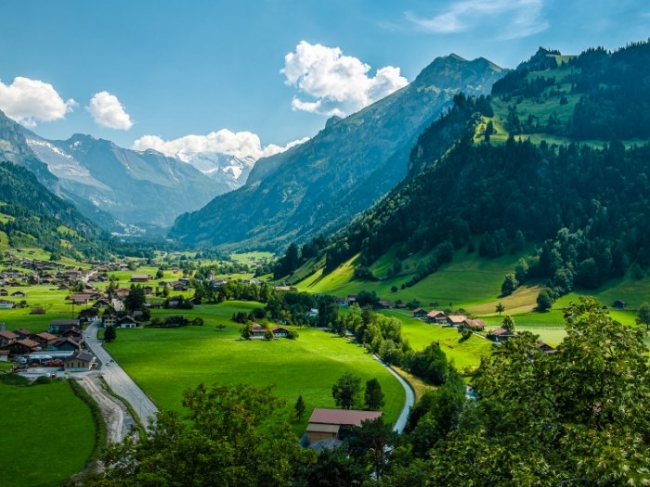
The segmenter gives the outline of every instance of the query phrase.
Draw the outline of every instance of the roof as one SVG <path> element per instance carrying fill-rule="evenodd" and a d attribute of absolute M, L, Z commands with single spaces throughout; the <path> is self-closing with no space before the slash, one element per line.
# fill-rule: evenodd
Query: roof
<path fill-rule="evenodd" d="M 503 328 L 500 327 L 496 329 L 489 333 L 489 335 L 498 336 L 515 336 L 515 334 Z"/>
<path fill-rule="evenodd" d="M 52 334 L 46 332 L 42 332 L 35 335 L 42 338 L 48 341 L 57 339 L 58 337 Z"/>
<path fill-rule="evenodd" d="M 453 323 L 461 323 L 467 320 L 467 317 L 463 315 L 451 315 L 447 318 Z"/>
<path fill-rule="evenodd" d="M 66 326 L 74 326 L 78 327 L 79 325 L 79 320 L 69 320 L 64 319 L 60 320 L 53 320 L 49 323 L 52 325 L 61 326 L 61 325 Z"/>
<path fill-rule="evenodd" d="M 446 315 L 443 311 L 437 310 L 433 310 L 428 313 L 427 314 L 428 317 L 435 317 L 439 315 L 441 315 L 446 316 Z"/>
<path fill-rule="evenodd" d="M 37 342 L 28 338 L 24 338 L 26 339 L 18 340 L 14 343 L 22 345 L 29 348 L 35 348 L 40 347 L 40 344 Z"/>
<path fill-rule="evenodd" d="M 18 338 L 18 335 L 8 330 L 4 331 L 0 331 L 0 337 L 2 337 L 9 340 L 13 340 Z"/>
<path fill-rule="evenodd" d="M 308 432 L 332 433 L 338 433 L 341 425 L 335 424 L 309 423 L 306 430 Z"/>
<path fill-rule="evenodd" d="M 80 351 L 76 353 L 70 357 L 66 359 L 66 361 L 77 360 L 85 361 L 86 362 L 90 362 L 95 358 L 94 355 L 89 352 L 85 350 L 80 350 Z"/>
<path fill-rule="evenodd" d="M 373 420 L 381 416 L 382 412 L 374 411 L 348 410 L 340 409 L 333 409 L 315 408 L 310 418 L 309 423 L 316 423 L 336 425 L 349 425 L 360 426 L 363 420 Z"/>

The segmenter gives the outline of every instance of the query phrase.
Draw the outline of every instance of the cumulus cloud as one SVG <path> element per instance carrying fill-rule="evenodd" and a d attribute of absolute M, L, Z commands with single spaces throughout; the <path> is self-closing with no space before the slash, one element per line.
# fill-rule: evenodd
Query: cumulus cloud
<path fill-rule="evenodd" d="M 118 130 L 129 130 L 133 125 L 129 115 L 124 108 L 116 96 L 104 91 L 94 94 L 89 103 L 86 109 L 92 116 L 95 122 L 100 126 Z"/>
<path fill-rule="evenodd" d="M 235 133 L 227 129 L 223 129 L 206 135 L 189 135 L 179 138 L 166 141 L 156 135 L 145 135 L 134 142 L 133 149 L 138 150 L 154 149 L 168 156 L 178 157 L 186 162 L 198 153 L 220 153 L 235 156 L 242 159 L 250 157 L 255 160 L 282 152 L 307 140 L 306 138 L 291 142 L 284 147 L 273 144 L 262 147 L 260 138 L 252 132 L 244 131 Z"/>
<path fill-rule="evenodd" d="M 297 87 L 300 92 L 308 96 L 308 101 L 295 97 L 292 102 L 293 109 L 330 116 L 335 115 L 343 117 L 357 111 L 407 85 L 407 79 L 401 76 L 399 67 L 388 66 L 377 70 L 375 76 L 368 76 L 371 67 L 355 57 L 343 55 L 341 48 L 332 48 L 317 44 L 313 45 L 302 40 L 296 47 L 296 51 L 285 55 L 285 65 L 281 72 L 285 77 L 285 84 Z"/>
<path fill-rule="evenodd" d="M 498 36 L 502 39 L 510 39 L 526 37 L 547 29 L 549 25 L 542 17 L 543 0 L 463 0 L 454 2 L 439 14 L 431 18 L 422 18 L 410 12 L 406 14 L 408 19 L 426 31 L 439 34 L 447 34 L 467 31 L 483 25 L 487 21 L 498 21 L 502 33 Z"/>
<path fill-rule="evenodd" d="M 61 119 L 76 106 L 76 102 L 72 99 L 64 101 L 51 84 L 39 80 L 35 80 L 23 77 L 16 77 L 9 86 L 0 81 L 0 109 L 10 118 L 28 127 L 35 127 L 38 122 L 47 122 Z"/>

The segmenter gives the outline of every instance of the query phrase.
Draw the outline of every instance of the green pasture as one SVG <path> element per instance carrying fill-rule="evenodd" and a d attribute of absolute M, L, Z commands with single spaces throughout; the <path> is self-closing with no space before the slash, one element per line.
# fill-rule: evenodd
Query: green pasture
<path fill-rule="evenodd" d="M 248 252 L 244 253 L 234 253 L 230 255 L 231 259 L 241 264 L 251 265 L 259 260 L 266 259 L 268 260 L 274 258 L 274 254 L 267 252 Z"/>
<path fill-rule="evenodd" d="M 119 330 L 116 341 L 107 345 L 109 351 L 126 371 L 147 393 L 159 407 L 181 411 L 182 391 L 199 383 L 232 385 L 240 383 L 248 383 L 258 386 L 274 385 L 274 394 L 284 399 L 291 407 L 301 394 L 307 405 L 307 416 L 296 427 L 296 433 L 302 433 L 313 407 L 335 407 L 330 388 L 342 374 L 349 372 L 362 378 L 363 382 L 375 377 L 379 380 L 387 399 L 384 409 L 388 421 L 395 421 L 403 405 L 404 394 L 400 383 L 362 347 L 347 340 L 320 330 L 306 328 L 298 329 L 300 336 L 297 340 L 280 339 L 272 341 L 244 340 L 240 338 L 241 326 L 228 322 L 225 330 L 219 332 L 214 324 L 223 322 L 236 311 L 253 307 L 255 303 L 245 303 L 252 306 L 243 307 L 241 303 L 205 306 L 183 314 L 190 318 L 196 314 L 207 320 L 204 326 L 192 326 L 174 329 L 147 329 Z"/>
<path fill-rule="evenodd" d="M 94 426 L 90 410 L 87 405 L 74 395 L 69 385 L 62 381 L 55 381 L 50 384 L 38 385 L 26 387 L 0 384 L 0 418 L 2 418 L 2 434 L 0 434 L 0 457 L 2 461 L 2 476 L 8 485 L 15 487 L 55 487 L 61 485 L 67 478 L 83 469 L 92 452 L 95 439 Z"/>
<path fill-rule="evenodd" d="M 454 328 L 430 324 L 412 317 L 410 311 L 389 310 L 381 313 L 396 318 L 402 322 L 402 335 L 408 339 L 409 343 L 414 350 L 422 350 L 433 342 L 438 342 L 450 361 L 452 359 L 458 369 L 471 368 L 478 366 L 482 356 L 490 355 L 492 343 L 487 340 L 475 335 L 471 336 L 468 340 L 461 341 L 461 334 Z"/>

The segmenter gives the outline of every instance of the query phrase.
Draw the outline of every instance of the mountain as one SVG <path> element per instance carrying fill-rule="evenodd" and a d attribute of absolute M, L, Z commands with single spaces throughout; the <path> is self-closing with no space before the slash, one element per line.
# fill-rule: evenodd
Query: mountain
<path fill-rule="evenodd" d="M 214 199 L 204 209 L 179 216 L 169 235 L 186 243 L 202 245 L 236 244 L 241 247 L 279 248 L 295 240 L 305 240 L 318 234 L 335 230 L 348 222 L 351 217 L 367 208 L 399 182 L 407 173 L 409 152 L 421 131 L 439 117 L 442 112 L 451 105 L 454 95 L 462 90 L 471 94 L 487 94 L 494 82 L 506 73 L 501 69 L 483 58 L 470 61 L 451 55 L 435 60 L 408 86 L 344 119 L 330 119 L 325 128 L 309 141 L 280 154 L 259 160 L 242 188 Z"/>
<path fill-rule="evenodd" d="M 51 193 L 48 189 L 38 182 L 34 174 L 27 169 L 10 162 L 1 162 L 0 167 L 0 237 L 5 236 L 12 247 L 40 247 L 58 256 L 65 255 L 75 258 L 107 258 L 109 247 L 107 243 L 108 236 L 95 224 L 80 214 L 74 206 Z"/>
<path fill-rule="evenodd" d="M 223 184 L 229 188 L 228 190 L 234 190 L 244 185 L 257 159 L 250 157 L 242 158 L 228 154 L 204 152 L 198 152 L 190 155 L 180 153 L 175 155 L 175 157 L 192 166 L 207 176 Z"/>
<path fill-rule="evenodd" d="M 650 220 L 649 179 L 650 138 L 650 42 L 629 45 L 612 53 L 601 49 L 590 49 L 578 56 L 562 56 L 559 52 L 542 50 L 494 85 L 491 99 L 457 97 L 453 109 L 422 133 L 411 154 L 410 166 L 421 171 L 339 233 L 325 250 L 328 271 L 360 252 L 359 265 L 370 266 L 392 249 L 399 260 L 418 254 L 418 266 L 396 284 L 408 287 L 432 272 L 462 246 L 487 258 L 522 251 L 526 242 L 536 242 L 536 251 L 517 265 L 508 291 L 529 278 L 545 279 L 551 296 L 563 295 L 575 287 L 594 288 L 629 271 L 642 277 L 650 265 L 649 237 Z M 439 150 L 442 135 L 456 133 L 457 144 L 441 155 Z"/>

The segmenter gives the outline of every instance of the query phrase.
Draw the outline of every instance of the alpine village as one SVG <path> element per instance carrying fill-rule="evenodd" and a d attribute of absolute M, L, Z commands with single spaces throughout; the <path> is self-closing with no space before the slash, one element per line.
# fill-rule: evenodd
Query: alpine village
<path fill-rule="evenodd" d="M 64 141 L 37 136 L 38 129 L 0 111 L 0 482 L 14 486 L 161 487 L 254 486 L 650 486 L 650 336 L 650 40 L 608 49 L 595 46 L 575 54 L 542 47 L 510 70 L 482 58 L 468 60 L 453 54 L 436 58 L 407 85 L 347 116 L 331 116 L 316 135 L 287 149 L 215 178 L 183 160 L 152 149 L 127 149 L 105 139 L 76 134 Z"/>

